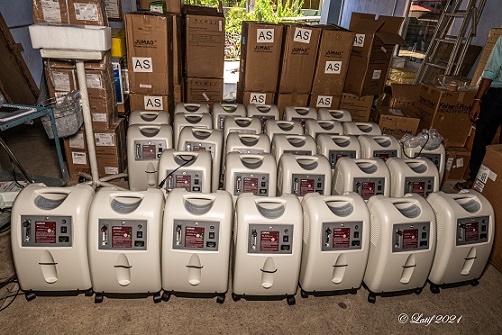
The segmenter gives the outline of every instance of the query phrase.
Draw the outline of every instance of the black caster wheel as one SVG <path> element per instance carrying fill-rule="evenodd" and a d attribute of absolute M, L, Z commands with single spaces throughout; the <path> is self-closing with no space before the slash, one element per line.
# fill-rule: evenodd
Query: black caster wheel
<path fill-rule="evenodd" d="M 477 280 L 475 280 L 471 282 L 472 287 L 473 286 L 477 286 L 479 283 L 479 281 Z"/>
<path fill-rule="evenodd" d="M 430 286 L 430 291 L 434 294 L 439 294 L 440 292 L 440 287 L 436 285 L 432 284 Z"/>
<path fill-rule="evenodd" d="M 290 305 L 294 305 L 296 304 L 296 300 L 294 296 L 288 296 L 287 299 L 287 304 Z"/>
<path fill-rule="evenodd" d="M 103 294 L 97 293 L 96 293 L 94 301 L 96 303 L 102 303 L 104 299 L 104 298 Z"/>
<path fill-rule="evenodd" d="M 35 299 L 36 298 L 36 294 L 32 292 L 27 292 L 29 293 L 25 293 L 25 298 L 27 301 L 31 301 Z"/>
<path fill-rule="evenodd" d="M 85 296 L 88 296 L 89 297 L 94 295 L 94 292 L 92 288 L 90 289 L 85 292 Z"/>
<path fill-rule="evenodd" d="M 171 293 L 164 291 L 162 294 L 161 299 L 162 301 L 167 302 L 170 300 L 171 294 Z"/>
<path fill-rule="evenodd" d="M 422 290 L 422 288 L 416 288 L 414 291 L 415 294 L 417 295 L 421 294 Z"/>
<path fill-rule="evenodd" d="M 241 298 L 234 293 L 232 293 L 232 300 L 236 302 L 240 300 Z"/>
<path fill-rule="evenodd" d="M 153 302 L 156 304 L 161 302 L 162 301 L 160 292 L 153 295 Z"/>
<path fill-rule="evenodd" d="M 220 304 L 223 304 L 225 300 L 225 295 L 218 295 L 216 298 L 216 302 Z"/>
<path fill-rule="evenodd" d="M 352 289 L 352 291 L 351 289 L 349 293 L 353 295 L 357 294 L 357 289 Z"/>
<path fill-rule="evenodd" d="M 125 176 L 124 179 L 124 181 L 129 181 L 129 177 L 127 176 Z"/>
<path fill-rule="evenodd" d="M 376 295 L 372 293 L 371 292 L 368 296 L 368 302 L 373 303 L 373 304 L 376 303 Z"/>
<path fill-rule="evenodd" d="M 301 288 L 300 294 L 302 298 L 308 298 L 308 296 L 309 296 L 307 292 L 302 289 Z"/>

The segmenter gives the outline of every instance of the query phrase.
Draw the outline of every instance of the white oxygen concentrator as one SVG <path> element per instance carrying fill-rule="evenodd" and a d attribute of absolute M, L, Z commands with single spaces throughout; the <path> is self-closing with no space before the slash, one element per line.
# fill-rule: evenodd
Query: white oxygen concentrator
<path fill-rule="evenodd" d="M 344 122 L 343 125 L 344 131 L 343 135 L 353 135 L 357 136 L 364 135 L 382 135 L 382 132 L 380 128 L 377 123 L 371 122 Z"/>
<path fill-rule="evenodd" d="M 232 295 L 233 300 L 237 301 L 242 297 L 264 296 L 269 297 L 286 297 L 289 305 L 295 304 L 295 294 L 297 290 L 301 258 L 303 226 L 302 206 L 295 195 L 287 195 L 280 197 L 261 197 L 246 193 L 239 196 L 236 205 L 234 228 L 234 243 Z"/>
<path fill-rule="evenodd" d="M 386 163 L 389 169 L 391 177 L 391 186 L 390 197 L 401 197 L 408 193 L 414 193 L 426 198 L 433 192 L 439 191 L 439 174 L 435 166 L 430 160 L 421 158 L 412 159 L 394 158 L 389 158 Z"/>
<path fill-rule="evenodd" d="M 359 195 L 353 192 L 347 192 L 342 195 L 322 196 L 316 193 L 309 193 L 303 199 L 302 205 L 304 214 L 304 242 L 299 282 L 301 289 L 301 296 L 306 299 L 309 294 L 332 292 L 338 292 L 343 293 L 348 292 L 355 293 L 361 285 L 366 267 L 369 252 L 370 220 L 369 212 L 365 202 Z"/>
<path fill-rule="evenodd" d="M 170 116 L 168 112 L 158 111 L 132 111 L 129 117 L 129 123 L 128 121 L 129 126 L 136 124 L 140 124 L 145 125 L 149 124 L 160 125 L 170 125 Z"/>
<path fill-rule="evenodd" d="M 332 171 L 334 171 L 337 162 L 339 158 L 343 157 L 356 158 L 360 158 L 360 153 L 361 151 L 360 144 L 356 136 L 350 135 L 332 135 L 320 134 L 317 139 L 317 153 L 324 155 L 330 162 Z"/>
<path fill-rule="evenodd" d="M 246 117 L 246 109 L 243 104 L 233 103 L 215 103 L 212 108 L 213 122 L 213 127 L 223 132 L 224 121 L 227 116 L 232 117 Z"/>
<path fill-rule="evenodd" d="M 446 163 L 446 153 L 444 145 L 440 144 L 436 149 L 424 149 L 420 146 L 412 148 L 406 148 L 404 151 L 406 157 L 413 158 L 422 157 L 430 159 L 438 169 L 440 177 L 440 186 L 443 180 Z"/>
<path fill-rule="evenodd" d="M 210 113 L 210 109 L 208 104 L 189 103 L 182 102 L 178 103 L 177 103 L 174 110 L 174 114 L 184 113 L 195 114 L 199 113 L 204 114 L 208 114 Z"/>
<path fill-rule="evenodd" d="M 73 291 L 85 291 L 87 296 L 93 294 L 88 262 L 87 245 L 87 235 L 88 213 L 94 194 L 94 190 L 91 186 L 82 184 L 72 187 L 48 187 L 43 184 L 28 184 L 18 195 L 13 204 L 11 219 L 11 236 L 12 254 L 17 276 L 21 290 L 25 291 L 25 298 L 29 301 L 35 298 L 38 291 L 52 292 Z"/>
<path fill-rule="evenodd" d="M 300 122 L 296 121 L 286 121 L 268 120 L 265 125 L 264 131 L 270 139 L 271 142 L 276 134 L 299 135 L 303 135 L 304 131 L 302 126 Z"/>
<path fill-rule="evenodd" d="M 314 139 L 309 135 L 292 135 L 276 134 L 271 142 L 271 152 L 274 157 L 278 163 L 282 155 L 286 153 L 290 153 L 296 155 L 310 156 L 316 153 L 316 143 Z"/>
<path fill-rule="evenodd" d="M 434 260 L 429 275 L 430 288 L 431 292 L 436 294 L 440 292 L 440 287 L 456 286 L 469 283 L 474 286 L 478 284 L 478 280 L 481 276 L 489 259 L 493 243 L 495 226 L 493 207 L 483 195 L 473 190 L 463 190 L 456 194 L 448 194 L 440 192 L 430 194 L 427 200 L 432 207 L 436 215 L 437 227 L 437 242 Z"/>
<path fill-rule="evenodd" d="M 161 241 L 162 221 L 164 206 L 164 194 L 160 189 L 150 188 L 143 192 L 121 191 L 111 187 L 104 187 L 97 191 L 89 211 L 88 248 L 90 273 L 95 294 L 95 303 L 102 303 L 105 294 L 111 296 L 117 295 L 124 296 L 144 295 L 153 294 L 153 299 L 156 304 L 161 301 Z"/>
<path fill-rule="evenodd" d="M 178 113 L 180 114 L 175 114 L 173 122 L 173 127 L 175 148 L 178 144 L 179 136 L 181 132 L 184 127 L 190 127 L 197 128 L 212 129 L 213 125 L 212 118 L 210 114 L 196 114 Z"/>
<path fill-rule="evenodd" d="M 265 123 L 269 120 L 279 120 L 280 116 L 279 115 L 279 111 L 276 105 L 257 105 L 251 104 L 246 107 L 247 112 L 246 116 L 251 117 L 258 118 L 262 123 L 262 132 L 265 132 Z"/>
<path fill-rule="evenodd" d="M 337 121 L 331 120 L 312 120 L 310 119 L 305 121 L 305 134 L 312 136 L 316 141 L 319 134 L 323 134 L 334 135 L 343 135 L 343 127 L 341 123 Z"/>
<path fill-rule="evenodd" d="M 288 121 L 299 121 L 303 126 L 306 120 L 310 119 L 317 120 L 317 110 L 313 107 L 288 106 L 287 106 L 284 109 L 283 120 Z"/>
<path fill-rule="evenodd" d="M 318 120 L 332 120 L 340 122 L 352 122 L 352 117 L 350 112 L 346 110 L 329 109 L 325 108 L 320 108 L 318 111 Z"/>
<path fill-rule="evenodd" d="M 271 146 L 269 137 L 265 134 L 245 134 L 234 132 L 229 134 L 226 140 L 226 155 L 230 152 L 236 152 L 254 154 L 270 153 L 270 148 Z"/>
<path fill-rule="evenodd" d="M 380 158 L 385 162 L 388 158 L 395 157 L 401 157 L 401 147 L 398 140 L 394 136 L 390 135 L 376 135 L 372 136 L 368 135 L 362 135 L 358 137 L 358 139 L 361 146 L 361 158 L 371 158 L 376 157 Z"/>
<path fill-rule="evenodd" d="M 128 168 L 129 188 L 134 191 L 138 191 L 145 190 L 150 187 L 155 187 L 157 182 L 158 161 L 163 150 L 173 148 L 173 137 L 171 125 L 140 125 L 139 124 L 129 126 L 127 132 L 127 152 Z"/>
<path fill-rule="evenodd" d="M 404 197 L 388 198 L 380 195 L 371 198 L 367 203 L 371 216 L 371 235 L 369 257 L 363 281 L 366 287 L 370 291 L 368 298 L 368 302 L 375 303 L 377 294 L 381 296 L 414 292 L 419 295 L 425 285 L 429 273 L 431 269 L 436 243 L 436 221 L 433 210 L 424 198 L 415 194 L 408 194 Z"/>
<path fill-rule="evenodd" d="M 232 197 L 227 192 L 223 191 L 207 194 L 194 194 L 178 189 L 170 193 L 166 201 L 164 213 L 162 239 L 162 287 L 164 291 L 162 298 L 166 302 L 172 294 L 216 295 L 218 303 L 223 303 L 228 289 L 231 240 L 234 214 Z"/>
<path fill-rule="evenodd" d="M 244 134 L 260 134 L 262 130 L 262 126 L 261 121 L 255 118 L 243 117 L 235 117 L 231 118 L 225 118 L 223 128 L 224 139 L 225 141 L 229 134 L 234 132 Z"/>

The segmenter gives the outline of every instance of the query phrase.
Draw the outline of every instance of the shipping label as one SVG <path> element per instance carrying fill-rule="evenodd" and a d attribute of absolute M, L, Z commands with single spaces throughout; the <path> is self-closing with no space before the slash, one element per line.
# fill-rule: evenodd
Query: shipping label
<path fill-rule="evenodd" d="M 86 165 L 87 163 L 87 157 L 86 153 L 80 152 L 72 152 L 72 163 L 76 165 Z"/>
<path fill-rule="evenodd" d="M 103 88 L 101 75 L 97 74 L 86 74 L 86 82 L 87 88 L 94 89 L 101 89 Z"/>
<path fill-rule="evenodd" d="M 324 74 L 341 74 L 342 65 L 342 61 L 326 61 Z"/>
<path fill-rule="evenodd" d="M 151 4 L 150 7 L 150 11 L 153 12 L 160 13 L 162 14 L 164 10 L 162 5 L 157 5 Z"/>
<path fill-rule="evenodd" d="M 61 15 L 59 1 L 57 0 L 41 0 L 41 4 L 43 17 L 44 21 L 50 23 L 61 23 Z"/>
<path fill-rule="evenodd" d="M 76 3 L 74 4 L 76 19 L 80 21 L 92 21 L 97 22 L 99 19 L 98 12 L 98 8 L 96 4 Z"/>
<path fill-rule="evenodd" d="M 365 35 L 366 34 L 356 34 L 354 38 L 354 41 L 353 46 L 356 47 L 364 47 Z"/>
<path fill-rule="evenodd" d="M 273 29 L 257 29 L 257 43 L 272 43 L 274 42 L 275 30 Z"/>
<path fill-rule="evenodd" d="M 65 72 L 58 72 L 54 71 L 53 73 L 52 71 L 52 76 L 54 88 L 57 91 L 71 92 L 70 78 L 69 74 Z"/>
<path fill-rule="evenodd" d="M 317 97 L 316 106 L 317 107 L 319 107 L 330 108 L 332 104 L 333 96 L 328 96 L 320 95 Z"/>
<path fill-rule="evenodd" d="M 374 70 L 372 75 L 372 79 L 375 80 L 379 80 L 381 76 L 382 70 Z"/>
<path fill-rule="evenodd" d="M 106 175 L 116 175 L 120 172 L 119 171 L 118 167 L 111 167 L 105 166 L 104 169 Z"/>
<path fill-rule="evenodd" d="M 118 0 L 105 0 L 105 8 L 107 16 L 110 19 L 120 19 L 120 12 L 119 5 L 120 1 Z"/>
<path fill-rule="evenodd" d="M 294 42 L 309 44 L 311 39 L 312 31 L 311 29 L 299 28 L 295 28 L 294 39 L 293 37 Z"/>
<path fill-rule="evenodd" d="M 112 146 L 112 148 L 115 144 L 115 138 L 114 134 L 102 133 L 96 133 L 94 134 L 96 146 Z"/>
<path fill-rule="evenodd" d="M 163 111 L 164 109 L 162 96 L 144 96 L 144 108 L 145 110 L 158 111 Z"/>
<path fill-rule="evenodd" d="M 255 105 L 265 104 L 266 102 L 266 93 L 250 93 L 250 97 L 249 104 L 257 104 Z"/>
<path fill-rule="evenodd" d="M 69 147 L 72 148 L 81 149 L 85 149 L 84 135 L 82 131 L 79 131 L 74 135 L 69 138 Z"/>
<path fill-rule="evenodd" d="M 153 71 L 153 65 L 152 58 L 150 57 L 132 57 L 133 72 L 148 73 L 154 72 Z"/>
<path fill-rule="evenodd" d="M 107 114 L 105 113 L 92 113 L 92 121 L 95 122 L 107 122 Z"/>

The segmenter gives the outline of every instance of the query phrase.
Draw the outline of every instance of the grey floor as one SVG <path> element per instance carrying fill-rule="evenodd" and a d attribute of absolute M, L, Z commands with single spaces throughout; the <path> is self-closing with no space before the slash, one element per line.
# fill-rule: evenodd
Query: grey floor
<path fill-rule="evenodd" d="M 102 304 L 94 304 L 93 298 L 82 296 L 50 297 L 40 296 L 28 303 L 21 294 L 8 308 L 0 313 L 0 334 L 188 334 L 393 334 L 502 334 L 502 274 L 489 264 L 478 286 L 466 286 L 442 290 L 438 295 L 431 294 L 427 285 L 421 294 L 378 298 L 376 304 L 367 303 L 367 291 L 362 288 L 354 295 L 301 298 L 298 292 L 296 305 L 288 306 L 285 301 L 232 301 L 229 292 L 224 305 L 217 304 L 214 299 L 203 299 L 172 297 L 170 301 L 154 304 L 151 298 L 129 299 L 105 299 Z M 40 176 L 59 177 L 56 157 L 53 143 L 47 139 L 41 128 L 33 126 L 13 131 L 7 135 L 8 143 L 30 173 Z M 0 233 L 0 282 L 14 274 L 10 248 L 10 232 Z M 17 292 L 15 285 L 10 285 L 0 293 L 0 306 L 5 306 L 12 299 L 5 296 Z M 11 171 L 10 163 L 0 151 L 0 165 L 3 171 Z M 410 323 L 411 318 L 424 322 L 431 320 L 430 324 Z M 450 192 L 452 183 L 447 183 L 443 189 Z M 449 319 L 451 323 L 442 323 Z"/>

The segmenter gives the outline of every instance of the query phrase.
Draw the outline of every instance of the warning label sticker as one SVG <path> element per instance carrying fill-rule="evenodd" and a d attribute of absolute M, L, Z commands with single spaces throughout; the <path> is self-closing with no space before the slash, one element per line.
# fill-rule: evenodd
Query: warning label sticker
<path fill-rule="evenodd" d="M 189 226 L 185 227 L 185 247 L 188 248 L 204 248 L 204 228 L 202 227 L 196 227 Z"/>
<path fill-rule="evenodd" d="M 145 160 L 151 160 L 156 159 L 156 146 L 154 145 L 143 145 L 142 148 L 142 159 Z"/>
<path fill-rule="evenodd" d="M 132 227 L 130 226 L 113 226 L 112 229 L 112 248 L 132 248 Z"/>
<path fill-rule="evenodd" d="M 333 247 L 334 249 L 339 248 L 349 248 L 350 246 L 350 228 L 334 228 L 333 231 Z"/>
<path fill-rule="evenodd" d="M 410 229 L 408 230 L 404 230 L 403 233 L 403 249 L 416 249 L 418 246 L 418 229 Z"/>
<path fill-rule="evenodd" d="M 258 191 L 258 178 L 244 177 L 243 180 L 243 192 L 251 192 L 256 195 Z"/>
<path fill-rule="evenodd" d="M 186 146 L 187 151 L 209 151 L 211 154 L 213 160 L 215 159 L 214 155 L 214 146 L 210 145 L 212 144 L 202 143 L 186 142 L 185 148 Z"/>
<path fill-rule="evenodd" d="M 375 194 L 375 182 L 363 182 L 361 186 L 361 194 L 360 194 L 363 199 L 366 200 L 368 199 Z"/>
<path fill-rule="evenodd" d="M 479 239 L 479 223 L 477 222 L 473 222 L 471 223 L 467 223 L 465 226 L 465 241 L 467 242 L 471 242 L 478 241 Z"/>
<path fill-rule="evenodd" d="M 260 251 L 268 251 L 277 252 L 279 249 L 279 231 L 262 231 L 260 234 Z"/>
<path fill-rule="evenodd" d="M 56 222 L 35 222 L 35 243 L 56 243 Z"/>
<path fill-rule="evenodd" d="M 377 157 L 381 159 L 385 162 L 390 156 L 390 154 L 386 153 L 379 153 L 381 154 L 377 154 Z"/>
<path fill-rule="evenodd" d="M 300 196 L 303 196 L 309 193 L 311 193 L 315 191 L 315 189 L 314 187 L 315 183 L 314 179 L 301 179 L 300 182 Z"/>
<path fill-rule="evenodd" d="M 187 191 L 191 191 L 191 176 L 189 175 L 176 175 L 176 181 L 175 179 L 176 184 L 175 188 L 183 188 L 187 190 Z"/>
<path fill-rule="evenodd" d="M 421 196 L 425 196 L 425 182 L 413 182 L 412 187 L 411 193 L 413 193 L 421 195 Z"/>

